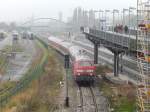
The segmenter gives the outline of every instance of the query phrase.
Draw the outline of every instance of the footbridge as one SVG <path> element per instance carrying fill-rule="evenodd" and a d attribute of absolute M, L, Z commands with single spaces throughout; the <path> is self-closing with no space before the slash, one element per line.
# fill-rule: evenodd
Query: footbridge
<path fill-rule="evenodd" d="M 121 55 L 126 53 L 129 54 L 135 54 L 137 50 L 136 51 L 137 47 L 137 37 L 134 35 L 132 35 L 122 34 L 110 31 L 105 31 L 94 29 L 87 27 L 81 27 L 81 30 L 84 35 L 85 33 L 86 38 L 91 41 L 94 45 L 94 63 L 97 64 L 98 62 L 98 49 L 100 45 L 102 45 L 111 51 L 114 55 L 114 76 L 118 76 L 119 72 L 119 62 L 120 56 L 123 56 Z"/>

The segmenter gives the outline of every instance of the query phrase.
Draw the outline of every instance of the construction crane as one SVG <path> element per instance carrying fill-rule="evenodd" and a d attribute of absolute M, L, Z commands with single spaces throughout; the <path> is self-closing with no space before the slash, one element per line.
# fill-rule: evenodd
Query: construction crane
<path fill-rule="evenodd" d="M 138 107 L 137 111 L 140 112 L 150 112 L 150 71 L 149 66 L 150 64 L 148 60 L 147 62 L 147 58 L 149 58 L 150 44 L 150 11 L 150 4 L 149 0 L 137 0 L 137 26 L 139 31 L 137 33 L 137 51 L 141 51 L 144 55 L 143 57 L 139 56 L 137 52 L 137 64 L 139 68 L 139 73 L 141 77 L 138 79 L 137 94 L 137 101 Z"/>

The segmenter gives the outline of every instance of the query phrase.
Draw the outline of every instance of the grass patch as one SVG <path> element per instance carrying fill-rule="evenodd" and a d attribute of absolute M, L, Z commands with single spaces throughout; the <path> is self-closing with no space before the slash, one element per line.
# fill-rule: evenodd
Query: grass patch
<path fill-rule="evenodd" d="M 111 72 L 113 71 L 111 70 L 110 70 L 108 66 L 104 65 L 105 66 L 102 65 L 100 65 L 96 67 L 95 73 L 98 75 L 106 76 L 105 75 L 106 73 Z"/>
<path fill-rule="evenodd" d="M 13 52 L 11 51 L 16 52 L 23 52 L 24 50 L 24 49 L 19 43 L 13 46 L 11 45 L 6 45 L 2 50 L 2 52 L 9 53 Z"/>
<path fill-rule="evenodd" d="M 135 88 L 133 86 L 129 85 L 116 85 L 106 81 L 103 81 L 100 86 L 100 90 L 103 91 L 103 95 L 109 99 L 107 100 L 109 100 L 112 111 L 113 112 L 134 112 L 136 107 L 136 97 Z"/>
<path fill-rule="evenodd" d="M 0 75 L 3 75 L 6 71 L 6 69 L 8 65 L 7 54 L 1 54 L 0 57 Z"/>
<path fill-rule="evenodd" d="M 7 45 L 1 50 L 4 52 L 8 53 L 12 52 L 12 46 L 11 45 Z"/>
<path fill-rule="evenodd" d="M 9 94 L 9 90 L 14 87 L 15 87 L 16 83 L 17 82 L 13 82 L 7 81 L 9 82 L 2 82 L 0 85 L 0 98 L 2 98 Z"/>
<path fill-rule="evenodd" d="M 7 81 L 9 82 L 1 82 L 0 86 L 0 90 L 7 88 L 12 87 L 17 83 L 15 82 Z"/>
<path fill-rule="evenodd" d="M 134 112 L 136 108 L 136 88 L 134 86 L 126 84 L 122 85 L 120 85 L 114 84 L 110 82 L 106 79 L 105 80 L 105 75 L 108 75 L 105 73 L 109 73 L 113 71 L 108 68 L 110 67 L 99 65 L 101 66 L 98 66 L 95 72 L 97 72 L 95 73 L 102 76 L 103 80 L 101 80 L 100 87 L 99 86 L 101 92 L 103 92 L 103 96 L 107 97 L 110 104 L 110 107 L 112 112 Z"/>

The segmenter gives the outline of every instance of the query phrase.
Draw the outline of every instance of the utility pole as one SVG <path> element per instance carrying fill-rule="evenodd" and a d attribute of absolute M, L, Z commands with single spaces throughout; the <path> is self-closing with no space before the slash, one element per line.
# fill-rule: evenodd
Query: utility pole
<path fill-rule="evenodd" d="M 130 35 L 131 31 L 130 33 L 131 22 L 130 21 L 131 17 L 130 16 L 131 16 L 131 12 L 134 10 L 135 10 L 137 9 L 133 7 L 129 7 L 129 36 L 130 38 Z"/>
<path fill-rule="evenodd" d="M 129 29 L 128 27 L 129 31 L 129 45 L 131 45 L 132 44 L 130 40 L 131 31 L 131 27 L 130 29 L 131 26 L 130 25 L 130 19 L 131 13 L 134 9 L 135 10 L 137 9 L 133 7 L 129 7 Z M 131 46 L 130 47 L 131 49 Z"/>
<path fill-rule="evenodd" d="M 66 84 L 66 91 L 65 104 L 66 107 L 69 107 L 69 101 L 68 88 L 68 82 L 69 68 L 69 55 L 67 55 L 69 54 L 65 55 L 65 65 L 64 66 L 66 70 L 66 76 L 65 74 Z"/>
<path fill-rule="evenodd" d="M 105 10 L 105 30 L 106 32 L 107 24 L 107 13 L 111 11 L 109 10 Z"/>
<path fill-rule="evenodd" d="M 101 10 L 96 11 L 98 10 L 94 10 L 94 14 L 98 12 L 99 14 L 99 23 L 98 21 L 100 30 L 102 29 L 101 26 L 101 17 L 103 20 L 103 12 L 105 11 Z M 101 16 L 100 12 L 101 14 L 102 12 L 102 18 Z M 103 22 L 102 25 L 103 27 Z"/>
<path fill-rule="evenodd" d="M 88 24 L 90 24 L 89 21 L 89 14 L 90 16 L 89 11 L 85 11 L 85 15 L 87 16 L 87 27 L 91 26 Z"/>
<path fill-rule="evenodd" d="M 120 63 L 121 61 L 120 71 L 122 74 L 123 70 L 123 55 L 125 54 L 121 53 L 120 56 Z M 122 21 L 123 29 L 126 25 L 125 24 L 125 12 L 129 10 L 127 9 L 123 9 L 123 16 Z M 124 31 L 123 32 L 124 34 Z M 122 42 L 123 42 L 123 41 L 122 40 Z"/>
<path fill-rule="evenodd" d="M 18 42 L 18 33 L 15 33 L 11 36 L 13 36 L 12 45 L 12 57 L 15 58 L 16 54 L 16 50 Z"/>

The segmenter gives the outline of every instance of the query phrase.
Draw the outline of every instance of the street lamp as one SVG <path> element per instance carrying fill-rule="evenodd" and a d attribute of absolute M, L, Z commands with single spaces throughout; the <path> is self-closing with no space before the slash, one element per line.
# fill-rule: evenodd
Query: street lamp
<path fill-rule="evenodd" d="M 131 13 L 134 9 L 135 10 L 137 9 L 133 7 L 129 7 L 129 38 L 130 36 L 130 19 Z"/>
<path fill-rule="evenodd" d="M 119 10 L 115 9 L 114 9 L 112 13 L 113 13 L 113 33 L 114 31 L 114 25 L 115 17 L 115 13 L 118 13 L 119 15 Z"/>
<path fill-rule="evenodd" d="M 133 7 L 129 7 L 129 28 L 130 26 L 130 19 L 131 13 L 134 9 L 135 10 L 137 9 Z"/>
<path fill-rule="evenodd" d="M 99 28 L 101 28 L 101 24 L 100 26 L 101 22 L 101 14 L 99 13 L 102 13 L 102 19 L 103 17 L 103 12 L 105 11 L 101 10 L 97 10 L 99 11 L 95 10 L 94 13 L 97 13 L 98 11 L 99 15 Z M 103 24 L 102 23 L 102 25 L 103 25 Z"/>
<path fill-rule="evenodd" d="M 87 18 L 86 17 L 87 21 L 87 25 L 89 28 L 89 14 L 88 16 L 89 12 L 90 11 L 84 11 L 85 15 Z"/>
<path fill-rule="evenodd" d="M 125 12 L 129 10 L 124 8 L 123 11 L 123 18 L 122 25 L 125 26 Z"/>
<path fill-rule="evenodd" d="M 69 107 L 69 101 L 68 88 L 68 82 L 69 68 L 69 63 L 70 57 L 67 53 L 65 56 L 64 62 L 65 61 L 64 67 L 66 70 L 65 79 L 66 77 L 65 81 L 66 79 L 66 94 L 65 103 L 66 107 Z"/>
<path fill-rule="evenodd" d="M 106 31 L 107 21 L 107 13 L 111 11 L 109 10 L 105 10 L 105 29 Z"/>
<path fill-rule="evenodd" d="M 103 20 L 103 15 L 104 11 L 103 10 L 99 10 L 99 28 L 103 30 L 103 25 L 104 27 Z M 100 18 L 100 13 L 102 13 L 102 16 Z M 102 21 L 102 25 L 101 23 Z"/>
<path fill-rule="evenodd" d="M 84 25 L 88 27 L 89 27 L 89 17 L 87 13 L 88 13 L 90 12 L 85 10 L 84 13 L 84 19 L 87 19 L 84 21 Z M 86 22 L 86 20 L 87 20 L 87 21 Z"/>
<path fill-rule="evenodd" d="M 96 28 L 96 14 L 95 13 L 99 12 L 95 10 L 94 11 L 94 25 Z"/>

